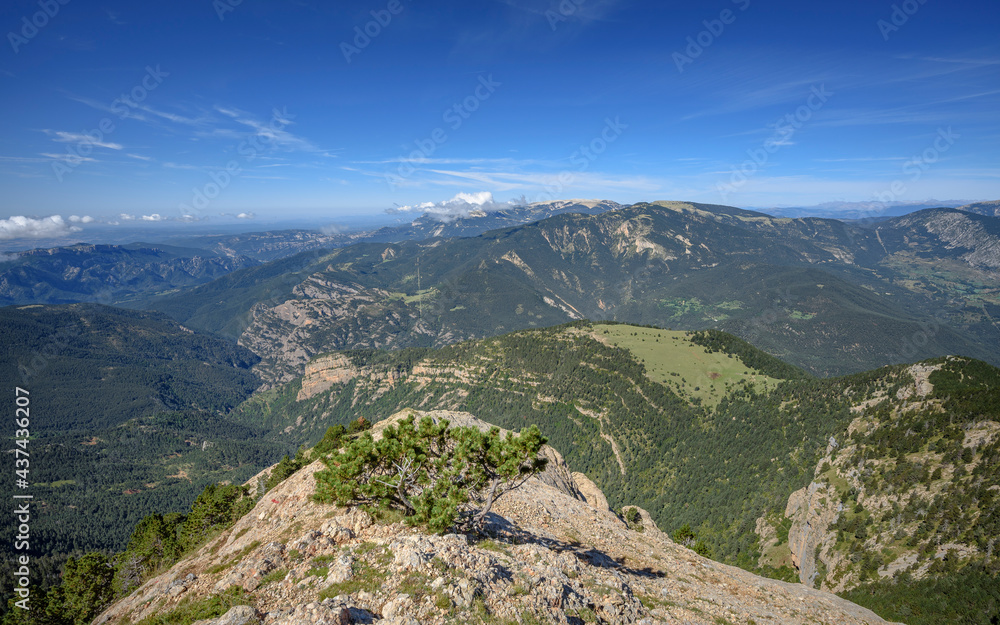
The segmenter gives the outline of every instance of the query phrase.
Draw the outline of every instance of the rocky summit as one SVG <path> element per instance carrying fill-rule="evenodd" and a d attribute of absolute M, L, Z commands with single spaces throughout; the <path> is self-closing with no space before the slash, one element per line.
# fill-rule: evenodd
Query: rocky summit
<path fill-rule="evenodd" d="M 434 535 L 389 519 L 376 520 L 364 510 L 313 503 L 314 475 L 324 465 L 315 461 L 267 492 L 250 512 L 230 528 L 108 609 L 93 622 L 97 625 L 132 623 L 212 601 L 228 600 L 231 607 L 222 617 L 197 621 L 197 625 L 265 625 L 374 623 L 393 625 L 461 623 L 532 624 L 536 623 L 741 624 L 885 624 L 875 613 L 828 592 L 768 579 L 702 557 L 664 535 L 642 509 L 627 523 L 608 507 L 603 493 L 581 473 L 571 473 L 558 452 L 546 447 L 547 469 L 495 503 L 483 536 L 456 534 Z M 420 412 L 411 409 L 375 425 L 374 434 L 409 414 L 447 420 L 453 425 L 490 427 L 470 414 L 444 411 Z M 249 482 L 257 484 L 267 471 Z"/>

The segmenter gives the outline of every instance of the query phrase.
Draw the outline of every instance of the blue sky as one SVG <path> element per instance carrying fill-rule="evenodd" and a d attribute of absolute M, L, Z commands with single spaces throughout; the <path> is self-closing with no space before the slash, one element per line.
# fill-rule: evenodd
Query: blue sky
<path fill-rule="evenodd" d="M 906 201 L 999 198 L 1000 189 L 1000 7 L 993 1 L 940 0 L 809 2 L 722 0 L 703 2 L 584 0 L 381 0 L 336 2 L 237 0 L 160 1 L 8 0 L 0 11 L 0 31 L 7 33 L 0 55 L 0 215 L 9 237 L 52 226 L 133 220 L 258 219 L 294 216 L 328 219 L 444 201 L 457 195 L 491 193 L 496 202 L 581 197 L 631 201 L 677 199 L 746 206 L 805 205 L 831 201 Z"/>

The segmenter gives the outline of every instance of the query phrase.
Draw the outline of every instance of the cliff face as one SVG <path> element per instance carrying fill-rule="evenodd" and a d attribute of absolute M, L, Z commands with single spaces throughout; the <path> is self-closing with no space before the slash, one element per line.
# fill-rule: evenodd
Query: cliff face
<path fill-rule="evenodd" d="M 852 407 L 854 417 L 841 440 L 831 439 L 823 457 L 817 462 L 810 485 L 792 493 L 783 512 L 759 517 L 756 528 L 761 540 L 761 565 L 794 567 L 802 584 L 839 592 L 906 571 L 913 579 L 947 575 L 967 565 L 991 561 L 1000 540 L 995 536 L 996 512 L 992 502 L 998 490 L 994 457 L 1000 437 L 1000 422 L 989 418 L 991 409 L 959 410 L 961 404 L 950 404 L 954 375 L 970 385 L 980 384 L 974 365 L 959 357 L 949 357 L 935 364 L 914 364 L 901 372 L 899 383 Z M 996 384 L 974 391 L 987 398 Z M 935 380 L 951 389 L 944 393 L 935 389 Z"/>
<path fill-rule="evenodd" d="M 301 389 L 296 397 L 297 401 L 305 400 L 328 390 L 336 384 L 343 384 L 358 376 L 359 372 L 344 355 L 335 354 L 316 358 L 309 362 L 306 366 L 302 382 Z"/>
<path fill-rule="evenodd" d="M 551 462 L 545 474 L 499 500 L 489 520 L 489 540 L 453 534 L 430 535 L 402 524 L 378 525 L 363 511 L 313 503 L 314 473 L 323 466 L 318 461 L 303 469 L 263 496 L 253 511 L 220 536 L 107 610 L 94 623 L 124 623 L 168 612 L 179 604 L 242 588 L 242 604 L 221 618 L 199 624 L 382 623 L 386 625 L 489 622 L 574 623 L 748 623 L 752 622 L 877 624 L 884 622 L 873 613 L 826 592 L 758 577 L 745 571 L 708 560 L 672 542 L 643 514 L 641 531 L 632 531 L 605 506 L 588 504 L 604 497 L 584 481 L 585 498 L 556 450 L 546 450 Z M 421 413 L 459 425 L 489 426 L 464 413 Z"/>

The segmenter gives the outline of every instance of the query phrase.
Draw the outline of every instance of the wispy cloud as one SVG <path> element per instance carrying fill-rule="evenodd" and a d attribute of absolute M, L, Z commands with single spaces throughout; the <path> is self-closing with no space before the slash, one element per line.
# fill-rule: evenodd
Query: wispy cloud
<path fill-rule="evenodd" d="M 71 163 L 93 162 L 97 162 L 96 158 L 80 156 L 68 153 L 64 153 L 60 154 L 56 153 L 41 153 L 42 156 L 46 157 L 45 163 L 54 160 L 65 161 Z"/>
<path fill-rule="evenodd" d="M 826 159 L 822 158 L 816 159 L 812 159 L 818 162 L 866 162 L 889 161 L 902 161 L 907 159 L 903 157 L 855 157 L 851 158 L 838 158 Z"/>
<path fill-rule="evenodd" d="M 116 150 L 122 150 L 124 146 L 120 144 L 102 140 L 86 134 L 45 129 L 42 131 L 51 137 L 53 141 L 61 143 L 73 143 Z"/>
<path fill-rule="evenodd" d="M 568 172 L 571 182 L 568 186 L 562 181 L 567 175 L 561 172 L 517 172 L 495 171 L 466 171 L 435 169 L 429 171 L 451 179 L 429 180 L 437 184 L 454 184 L 456 179 L 475 181 L 502 191 L 523 190 L 537 190 L 547 187 L 555 187 L 567 192 L 573 189 L 639 190 L 654 191 L 661 188 L 661 184 L 643 176 L 621 176 L 596 172 Z"/>
<path fill-rule="evenodd" d="M 169 112 L 159 110 L 144 104 L 139 104 L 136 108 L 155 116 L 176 123 L 196 127 L 206 125 L 210 120 L 204 117 L 193 118 Z"/>
<path fill-rule="evenodd" d="M 110 10 L 104 10 L 110 22 L 116 25 L 127 25 L 126 21 L 122 19 L 120 13 Z"/>
<path fill-rule="evenodd" d="M 40 154 L 45 158 L 14 156 L 0 156 L 0 162 L 23 163 L 49 163 L 53 159 L 63 159 L 67 156 L 64 154 L 60 155 L 56 154 L 42 153 Z"/>
<path fill-rule="evenodd" d="M 261 121 L 249 113 L 238 109 L 216 106 L 217 111 L 229 117 L 234 121 L 251 129 L 254 135 L 268 141 L 270 145 L 289 151 L 320 152 L 319 148 L 308 140 L 298 136 L 284 129 L 285 127 L 294 123 L 290 115 L 285 112 L 274 109 L 271 123 Z"/>

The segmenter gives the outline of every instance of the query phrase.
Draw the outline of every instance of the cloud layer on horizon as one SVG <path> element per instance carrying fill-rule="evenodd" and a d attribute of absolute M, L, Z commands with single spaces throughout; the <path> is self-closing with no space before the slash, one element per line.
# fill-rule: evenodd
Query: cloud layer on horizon
<path fill-rule="evenodd" d="M 488 212 L 510 208 L 518 204 L 512 201 L 504 202 L 497 202 L 491 192 L 484 191 L 475 193 L 459 193 L 450 199 L 437 202 L 425 202 L 413 205 L 399 206 L 385 210 L 388 214 L 414 213 L 425 214 L 443 221 L 447 221 L 462 217 L 467 217 L 473 211 L 479 211 Z"/>
<path fill-rule="evenodd" d="M 43 238 L 67 236 L 72 233 L 82 231 L 80 227 L 70 225 L 61 215 L 54 215 L 42 218 L 36 218 L 24 216 L 13 216 L 7 219 L 0 220 L 0 240 L 9 240 L 23 238 Z M 71 221 L 86 223 L 83 219 L 92 221 L 92 217 L 82 218 L 74 216 L 76 220 L 71 217 Z"/>

